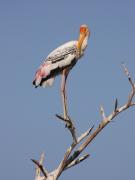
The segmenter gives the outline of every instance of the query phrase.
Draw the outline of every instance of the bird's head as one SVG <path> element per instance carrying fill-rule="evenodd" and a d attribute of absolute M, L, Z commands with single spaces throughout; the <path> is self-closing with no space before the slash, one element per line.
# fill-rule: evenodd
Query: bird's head
<path fill-rule="evenodd" d="M 81 25 L 80 28 L 80 33 L 78 41 L 78 48 L 80 52 L 85 50 L 85 49 L 87 45 L 87 41 L 90 35 L 90 31 L 87 25 Z"/>

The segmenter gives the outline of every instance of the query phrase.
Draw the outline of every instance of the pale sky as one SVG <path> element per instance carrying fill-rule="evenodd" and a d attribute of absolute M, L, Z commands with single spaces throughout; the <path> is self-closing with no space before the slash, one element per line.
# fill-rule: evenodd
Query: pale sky
<path fill-rule="evenodd" d="M 69 113 L 76 125 L 78 134 L 80 134 L 93 125 L 97 126 L 101 120 L 99 111 L 100 105 L 103 105 L 107 115 L 113 110 L 116 96 L 120 105 L 126 102 L 130 89 L 129 83 L 123 71 L 121 64 L 124 61 L 127 65 L 132 76 L 135 77 L 135 0 L 104 0 L 100 1 L 96 0 L 70 0 L 66 1 L 62 0 L 57 1 L 51 0 L 11 0 L 0 0 L 0 75 L 1 79 L 0 98 L 0 112 L 1 116 L 0 121 L 0 179 L 9 180 L 33 180 L 35 172 L 34 165 L 30 160 L 32 158 L 38 159 L 41 152 L 45 152 L 45 165 L 49 171 L 53 170 L 58 164 L 63 157 L 65 151 L 69 146 L 71 142 L 71 137 L 62 123 L 55 119 L 55 113 L 62 114 L 62 110 L 60 92 L 60 77 L 57 77 L 53 87 L 44 89 L 42 88 L 35 89 L 32 85 L 32 81 L 35 73 L 44 58 L 56 47 L 68 41 L 77 39 L 80 25 L 85 23 L 90 27 L 91 35 L 85 55 L 77 64 L 73 69 L 68 78 L 68 91 Z M 101 179 L 108 180 L 120 179 L 124 180 L 131 179 L 135 179 L 135 143 L 134 139 L 135 135 L 135 107 L 123 113 L 118 117 L 107 127 L 102 132 L 85 151 L 85 153 L 90 153 L 91 157 L 77 166 L 65 172 L 60 178 L 61 180 L 78 179 L 76 180 L 89 179 L 97 180 Z"/>

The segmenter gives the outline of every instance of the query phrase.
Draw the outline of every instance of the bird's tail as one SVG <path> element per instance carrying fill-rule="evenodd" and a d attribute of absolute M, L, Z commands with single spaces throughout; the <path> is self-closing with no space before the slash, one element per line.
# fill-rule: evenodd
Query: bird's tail
<path fill-rule="evenodd" d="M 42 80 L 42 76 L 41 69 L 40 69 L 36 72 L 35 77 L 33 81 L 33 85 L 35 86 L 36 89 L 39 85 L 40 87 L 40 84 Z"/>
<path fill-rule="evenodd" d="M 50 86 L 52 86 L 54 81 L 55 77 L 49 78 L 49 79 L 42 82 L 42 78 L 38 77 L 39 78 L 35 78 L 33 81 L 33 84 L 35 87 L 36 88 L 39 86 L 45 87 Z"/>
<path fill-rule="evenodd" d="M 47 86 L 51 86 L 53 83 L 55 78 L 53 77 L 55 76 L 51 76 L 51 71 L 52 71 L 57 68 L 56 67 L 55 63 L 54 65 L 53 65 L 49 63 L 44 63 L 44 64 L 40 66 L 35 75 L 35 79 L 33 81 L 33 85 L 36 87 L 41 86 L 45 87 Z"/>
<path fill-rule="evenodd" d="M 39 85 L 40 87 L 40 85 L 42 78 L 35 78 L 32 83 L 35 87 L 36 89 Z"/>
<path fill-rule="evenodd" d="M 36 88 L 39 86 L 36 86 L 36 79 L 34 79 L 32 83 L 35 87 Z"/>

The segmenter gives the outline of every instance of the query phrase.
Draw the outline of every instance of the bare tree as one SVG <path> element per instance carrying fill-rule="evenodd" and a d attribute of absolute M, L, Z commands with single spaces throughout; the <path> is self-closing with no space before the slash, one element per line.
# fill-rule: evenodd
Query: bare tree
<path fill-rule="evenodd" d="M 93 126 L 90 128 L 88 130 L 78 137 L 76 135 L 75 127 L 72 120 L 71 119 L 67 114 L 66 119 L 59 115 L 56 115 L 57 118 L 63 121 L 71 134 L 73 138 L 73 141 L 69 148 L 67 149 L 63 158 L 57 168 L 51 172 L 48 172 L 44 166 L 43 167 L 44 155 L 42 152 L 39 162 L 33 159 L 32 160 L 36 165 L 36 171 L 35 180 L 57 180 L 62 173 L 66 170 L 78 164 L 83 161 L 89 157 L 89 154 L 85 154 L 80 157 L 80 156 L 84 150 L 93 140 L 104 128 L 106 126 L 115 118 L 121 113 L 129 108 L 133 106 L 135 106 L 135 102 L 133 102 L 133 99 L 135 95 L 135 83 L 131 77 L 125 64 L 123 64 L 124 71 L 126 75 L 131 86 L 131 91 L 128 97 L 127 101 L 124 105 L 120 106 L 118 105 L 118 101 L 116 98 L 114 105 L 114 109 L 111 113 L 110 115 L 106 116 L 105 112 L 103 107 L 100 108 L 100 112 L 102 117 L 102 120 L 96 129 L 94 131 L 94 126 Z M 66 107 L 62 108 L 67 110 L 67 105 L 65 102 L 64 105 Z M 78 149 L 77 146 L 77 145 L 79 145 Z M 65 96 L 64 96 L 65 98 L 67 97 Z M 81 141 L 84 140 L 84 142 Z"/>

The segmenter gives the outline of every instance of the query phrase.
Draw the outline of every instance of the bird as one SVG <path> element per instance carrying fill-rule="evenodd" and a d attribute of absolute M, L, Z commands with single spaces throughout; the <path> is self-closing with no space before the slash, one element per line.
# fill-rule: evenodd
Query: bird
<path fill-rule="evenodd" d="M 70 71 L 75 65 L 80 58 L 84 55 L 84 52 L 87 46 L 89 37 L 90 35 L 90 31 L 87 25 L 81 25 L 80 27 L 80 31 L 78 40 L 70 41 L 60 46 L 51 52 L 43 61 L 43 62 L 38 69 L 35 74 L 34 81 L 33 79 L 33 84 L 35 87 L 36 88 L 40 86 L 42 87 L 51 86 L 52 86 L 53 83 L 56 76 L 61 74 L 62 76 L 61 86 L 61 90 L 63 102 L 63 104 L 65 104 L 65 98 L 66 100 L 65 93 L 65 89 L 67 77 Z M 66 105 L 64 105 L 65 109 L 64 107 L 64 111 L 66 111 Z"/>
<path fill-rule="evenodd" d="M 51 86 L 53 83 L 56 76 L 62 73 L 63 70 L 68 69 L 68 71 L 72 69 L 72 68 L 81 57 L 82 57 L 87 46 L 87 43 L 90 33 L 89 29 L 87 25 L 81 25 L 80 28 L 80 33 L 78 41 L 70 41 L 60 46 L 51 52 L 43 61 L 43 62 L 36 72 L 35 77 L 33 81 L 33 85 L 37 88 L 39 86 L 45 87 L 47 86 Z"/>

